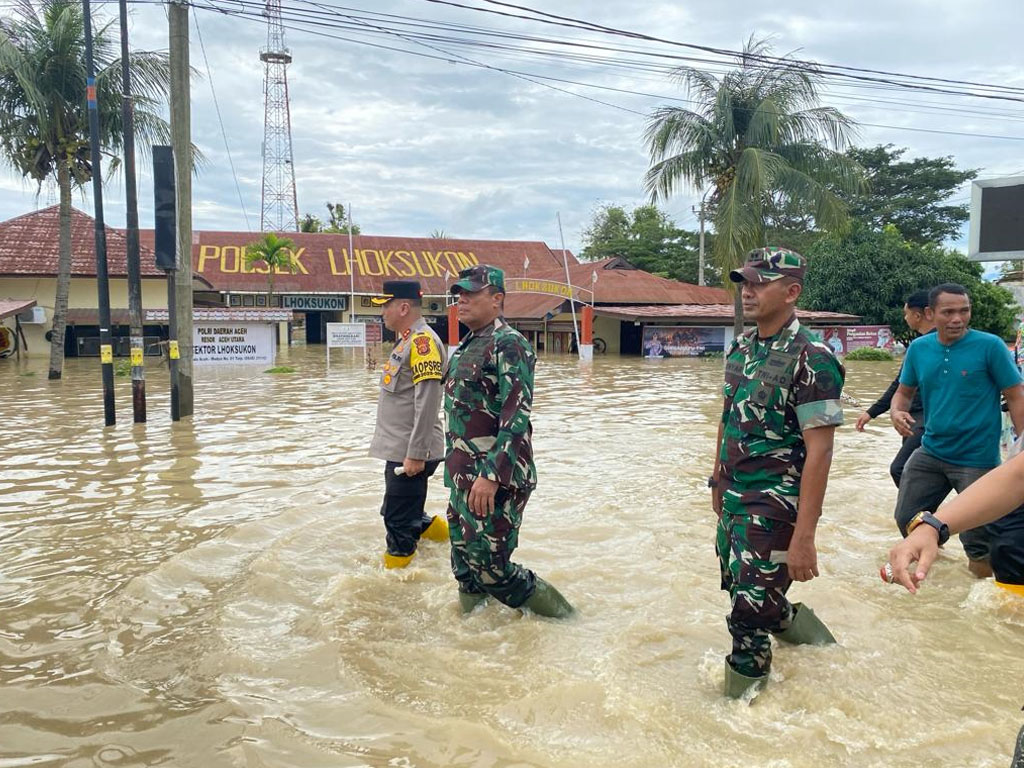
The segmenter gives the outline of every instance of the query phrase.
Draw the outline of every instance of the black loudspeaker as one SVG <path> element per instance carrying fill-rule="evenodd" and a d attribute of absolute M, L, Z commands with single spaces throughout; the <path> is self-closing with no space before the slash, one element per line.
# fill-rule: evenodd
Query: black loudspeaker
<path fill-rule="evenodd" d="M 172 148 L 164 145 L 155 145 L 151 148 L 153 153 L 155 232 L 155 261 L 157 267 L 166 271 L 176 269 L 176 196 L 174 158 Z"/>

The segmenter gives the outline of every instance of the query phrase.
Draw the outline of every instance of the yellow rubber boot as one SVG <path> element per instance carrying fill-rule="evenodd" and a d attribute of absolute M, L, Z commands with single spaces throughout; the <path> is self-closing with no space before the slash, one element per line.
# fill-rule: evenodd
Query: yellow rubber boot
<path fill-rule="evenodd" d="M 448 525 L 445 519 L 438 516 L 434 516 L 430 524 L 422 533 L 420 538 L 441 542 L 445 542 L 449 541 L 449 530 Z"/>
<path fill-rule="evenodd" d="M 407 567 L 413 559 L 415 555 L 415 553 L 405 556 L 392 555 L 392 554 L 385 552 L 383 556 L 384 567 L 387 569 L 398 569 Z"/>

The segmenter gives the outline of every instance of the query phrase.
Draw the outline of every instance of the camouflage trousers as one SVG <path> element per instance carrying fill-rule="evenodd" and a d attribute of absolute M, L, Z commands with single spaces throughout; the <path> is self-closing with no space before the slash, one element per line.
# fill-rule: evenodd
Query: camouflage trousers
<path fill-rule="evenodd" d="M 720 567 L 722 589 L 730 593 L 731 611 L 727 618 L 727 625 L 732 638 L 732 651 L 727 660 L 737 672 L 748 677 L 758 677 L 768 673 L 772 659 L 771 634 L 783 631 L 790 626 L 795 611 L 785 595 L 792 583 L 784 560 L 794 528 L 789 522 L 744 513 L 741 507 L 738 514 L 731 514 L 727 505 L 717 527 L 716 546 Z"/>
<path fill-rule="evenodd" d="M 468 503 L 469 490 L 451 488 L 447 515 L 451 545 L 451 560 L 452 570 L 462 592 L 473 594 L 485 593 L 513 608 L 518 608 L 530 598 L 537 586 L 533 572 L 513 562 L 511 557 L 518 544 L 518 534 L 524 509 L 531 492 L 499 488 L 496 496 L 494 513 L 484 518 L 477 517 L 470 511 Z"/>

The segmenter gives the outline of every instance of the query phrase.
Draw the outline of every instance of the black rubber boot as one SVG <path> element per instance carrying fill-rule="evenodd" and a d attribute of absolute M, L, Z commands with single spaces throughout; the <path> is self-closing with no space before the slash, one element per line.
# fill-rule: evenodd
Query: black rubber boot
<path fill-rule="evenodd" d="M 1024 727 L 1022 727 L 1018 734 L 1014 754 L 1010 768 L 1024 768 Z"/>
<path fill-rule="evenodd" d="M 825 624 L 818 619 L 811 608 L 801 603 L 794 603 L 794 616 L 788 629 L 775 635 L 780 640 L 792 644 L 826 645 L 836 643 L 835 639 Z"/>

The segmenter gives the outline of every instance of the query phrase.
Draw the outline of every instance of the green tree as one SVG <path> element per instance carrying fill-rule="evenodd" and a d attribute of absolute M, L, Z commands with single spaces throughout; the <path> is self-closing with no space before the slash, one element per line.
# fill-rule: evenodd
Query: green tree
<path fill-rule="evenodd" d="M 683 67 L 675 71 L 675 78 L 687 87 L 689 97 L 699 105 L 694 109 L 671 106 L 658 108 L 649 118 L 645 136 L 651 164 L 644 181 L 653 201 L 670 196 L 684 185 L 696 191 L 708 190 L 714 234 L 711 254 L 722 273 L 740 265 L 749 250 L 766 244 L 768 214 L 774 208 L 799 207 L 811 212 L 816 227 L 826 230 L 840 229 L 847 224 L 847 206 L 834 190 L 851 193 L 863 187 L 863 172 L 854 161 L 837 151 L 847 145 L 852 122 L 839 111 L 819 104 L 818 89 L 822 78 L 820 72 L 786 57 L 765 59 L 772 49 L 765 41 L 748 40 L 737 67 L 719 78 L 698 68 Z M 736 332 L 742 331 L 742 310 L 736 290 Z"/>
<path fill-rule="evenodd" d="M 49 178 L 55 178 L 59 191 L 59 258 L 48 378 L 59 379 L 62 375 L 67 308 L 71 274 L 71 206 L 73 189 L 84 187 L 92 178 L 87 105 L 84 21 L 81 4 L 72 0 L 43 0 L 37 7 L 27 0 L 19 0 L 10 16 L 0 18 L 0 158 L 13 169 L 41 185 Z M 95 25 L 93 46 L 101 151 L 113 157 L 123 149 L 122 88 L 118 38 L 109 22 Z M 170 127 L 159 114 L 171 87 L 167 52 L 136 52 L 131 55 L 134 123 L 138 144 L 169 143 Z"/>
<path fill-rule="evenodd" d="M 256 264 L 263 263 L 267 268 L 268 289 L 267 294 L 268 298 L 267 303 L 268 307 L 273 306 L 273 288 L 275 271 L 286 269 L 294 275 L 295 270 L 293 255 L 296 249 L 294 241 L 287 238 L 279 238 L 275 233 L 267 233 L 262 239 L 246 245 L 245 262 L 246 266 L 251 267 Z"/>
<path fill-rule="evenodd" d="M 630 213 L 620 206 L 606 205 L 596 209 L 591 225 L 583 232 L 584 247 L 581 253 L 581 259 L 592 261 L 613 257 L 621 257 L 634 266 L 662 277 L 693 283 L 697 283 L 699 245 L 697 233 L 678 228 L 670 217 L 653 205 L 638 206 Z M 720 275 L 716 269 L 705 264 L 705 283 L 716 285 L 720 284 Z"/>
<path fill-rule="evenodd" d="M 346 213 L 343 203 L 325 203 L 328 213 L 328 219 L 326 223 L 315 215 L 307 213 L 299 221 L 299 231 L 305 233 L 336 233 L 347 234 L 349 230 L 349 223 L 346 219 Z M 360 234 L 360 225 L 352 223 L 352 235 Z"/>
<path fill-rule="evenodd" d="M 826 236 L 808 252 L 809 264 L 801 306 L 808 309 L 834 311 L 860 315 L 865 323 L 891 325 L 896 337 L 905 342 L 913 336 L 903 321 L 902 308 L 905 300 L 911 293 L 946 282 L 958 283 L 967 288 L 972 300 L 972 327 L 1009 338 L 1014 334 L 1016 310 L 1012 293 L 982 279 L 982 267 L 959 253 L 930 243 L 913 243 L 903 238 L 895 226 L 890 225 L 879 231 L 858 223 L 847 236 Z"/>
<path fill-rule="evenodd" d="M 977 169 L 958 170 L 952 157 L 901 159 L 907 150 L 889 145 L 851 149 L 845 154 L 864 168 L 870 185 L 870 192 L 846 196 L 851 217 L 876 229 L 892 224 L 906 240 L 919 243 L 939 243 L 956 237 L 969 217 L 969 206 L 965 204 L 948 204 L 948 200 L 960 191 L 963 184 L 977 177 Z"/>

